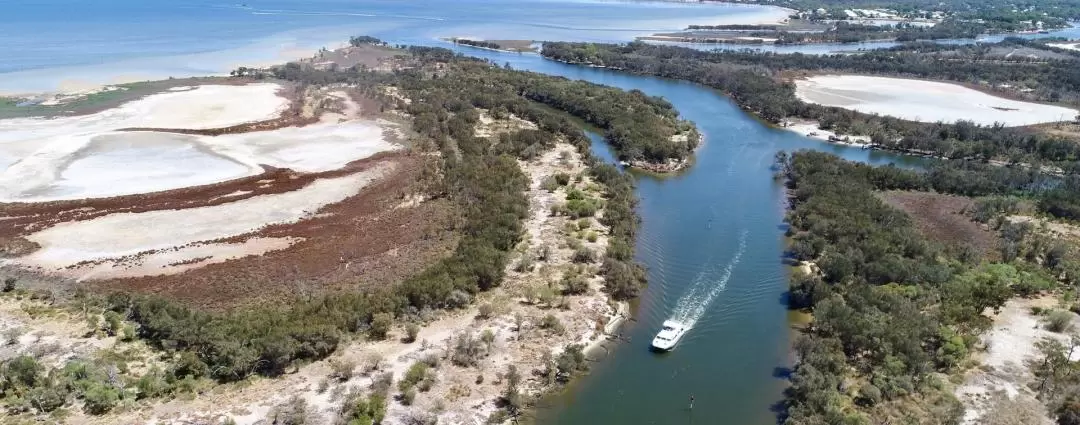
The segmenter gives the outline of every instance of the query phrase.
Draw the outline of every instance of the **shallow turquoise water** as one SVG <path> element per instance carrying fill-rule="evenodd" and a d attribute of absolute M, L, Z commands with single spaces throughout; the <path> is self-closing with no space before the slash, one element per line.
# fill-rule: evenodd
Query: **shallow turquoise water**
<path fill-rule="evenodd" d="M 684 28 L 688 24 L 722 22 L 726 19 L 755 20 L 754 15 L 784 16 L 778 9 L 754 6 L 681 3 L 550 0 L 302 0 L 196 0 L 174 1 L 116 0 L 93 1 L 69 0 L 3 1 L 0 28 L 0 93 L 45 91 L 70 88 L 78 83 L 108 83 L 117 78 L 156 79 L 225 72 L 242 65 L 279 62 L 309 54 L 322 46 L 335 47 L 354 35 L 373 35 L 402 42 L 430 41 L 440 37 L 463 36 L 548 40 L 630 40 L 639 35 Z"/>
<path fill-rule="evenodd" d="M 593 0 L 200 0 L 171 1 L 113 0 L 94 1 L 70 0 L 8 1 L 0 3 L 0 58 L 0 94 L 80 89 L 93 84 L 225 73 L 239 66 L 257 66 L 294 59 L 324 47 L 336 47 L 350 36 L 365 34 L 411 44 L 431 42 L 440 37 L 467 36 L 494 39 L 573 40 L 582 41 L 627 41 L 641 35 L 684 29 L 687 25 L 766 21 L 787 16 L 782 10 L 769 7 L 718 3 Z M 759 46 L 755 48 L 787 52 L 825 53 L 840 50 L 889 47 L 894 43 L 826 44 L 803 46 Z M 745 48 L 749 45 L 688 45 L 697 48 Z M 1080 36 L 1080 29 L 1073 29 L 1048 36 Z"/>

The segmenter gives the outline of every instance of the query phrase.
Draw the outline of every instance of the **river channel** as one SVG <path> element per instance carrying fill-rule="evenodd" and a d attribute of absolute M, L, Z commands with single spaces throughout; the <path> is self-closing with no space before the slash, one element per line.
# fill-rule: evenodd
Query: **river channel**
<path fill-rule="evenodd" d="M 641 91 L 668 99 L 706 135 L 692 169 L 667 179 L 641 175 L 637 182 L 642 222 L 638 240 L 638 259 L 649 268 L 649 284 L 621 332 L 630 341 L 613 345 L 588 374 L 539 410 L 540 424 L 773 424 L 775 416 L 770 407 L 780 400 L 784 381 L 776 373 L 788 365 L 789 326 L 783 301 L 789 270 L 782 262 L 784 193 L 770 168 L 776 151 L 814 149 L 873 164 L 917 165 L 921 160 L 819 142 L 788 131 L 768 127 L 742 111 L 723 96 L 699 85 L 552 62 L 534 54 L 513 54 L 453 46 L 436 40 L 443 35 L 561 40 L 624 41 L 653 32 L 677 30 L 688 24 L 747 20 L 762 8 L 674 3 L 533 0 L 509 2 L 491 0 L 433 1 L 265 0 L 239 4 L 207 0 L 170 4 L 124 0 L 94 4 L 69 0 L 16 4 L 0 22 L 0 52 L 11 60 L 0 67 L 0 91 L 53 90 L 69 77 L 101 84 L 130 73 L 147 79 L 221 72 L 253 61 L 276 60 L 282 49 L 303 49 L 356 34 L 372 34 L 393 43 L 437 45 L 522 69 Z M 647 344 L 662 322 L 672 317 L 694 325 L 675 351 L 664 355 L 650 352 Z M 608 149 L 598 137 L 593 150 L 610 159 Z M 693 410 L 688 409 L 688 396 L 697 398 Z M 805 49 L 837 49 L 823 44 Z"/>
<path fill-rule="evenodd" d="M 823 143 L 789 131 L 769 127 L 736 107 L 730 100 L 712 90 L 691 83 L 630 75 L 609 70 L 561 64 L 533 54 L 513 54 L 459 47 L 461 53 L 483 57 L 521 69 L 640 91 L 668 99 L 706 135 L 692 168 L 676 176 L 661 178 L 641 174 L 637 181 L 642 222 L 637 245 L 638 259 L 648 267 L 649 284 L 633 313 L 634 319 L 620 330 L 631 341 L 613 345 L 587 376 L 540 410 L 540 424 L 718 424 L 747 425 L 776 423 L 770 407 L 780 400 L 784 381 L 776 375 L 788 364 L 789 323 L 783 302 L 789 270 L 782 262 L 784 197 L 782 185 L 774 179 L 771 167 L 775 153 L 782 150 L 816 149 L 872 164 L 919 165 L 920 159 Z M 649 342 L 664 320 L 671 318 L 693 323 L 693 328 L 673 352 L 658 355 L 648 349 Z M 608 149 L 598 137 L 593 150 L 610 159 Z M 696 398 L 692 411 L 687 404 L 690 394 Z"/>

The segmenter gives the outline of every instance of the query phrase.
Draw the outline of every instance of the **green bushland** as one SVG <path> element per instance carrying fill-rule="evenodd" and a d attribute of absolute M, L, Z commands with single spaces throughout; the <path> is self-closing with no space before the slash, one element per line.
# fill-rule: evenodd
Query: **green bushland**
<path fill-rule="evenodd" d="M 524 107 L 528 100 L 576 117 L 603 130 L 607 140 L 615 149 L 620 159 L 629 161 L 638 160 L 661 163 L 669 159 L 685 159 L 691 155 L 700 138 L 694 125 L 678 118 L 678 113 L 671 104 L 662 98 L 649 96 L 637 90 L 625 91 L 612 87 L 495 66 L 486 62 L 457 55 L 444 48 L 408 47 L 409 52 L 421 61 L 454 63 L 455 67 L 476 72 L 453 72 L 456 82 L 439 81 L 440 85 L 459 91 L 462 97 L 448 102 L 447 114 L 456 114 L 466 104 L 490 110 L 497 119 L 510 112 L 539 124 L 543 131 L 581 133 L 573 123 L 549 113 L 545 114 L 534 106 Z M 426 70 L 420 75 L 415 75 L 419 70 L 406 70 L 393 75 L 368 72 L 362 69 L 338 70 L 316 70 L 294 63 L 277 69 L 267 76 L 313 84 L 379 82 L 394 85 L 403 77 L 411 81 L 441 80 L 450 74 L 437 70 Z M 536 141 L 536 132 L 519 132 L 516 140 L 500 144 L 511 150 L 498 152 L 512 154 L 514 149 L 524 149 L 533 146 L 528 152 L 522 152 L 528 159 L 549 145 Z M 409 105 L 410 111 L 428 112 L 433 106 L 414 103 Z M 452 122 L 444 122 L 438 133 L 449 133 Z M 687 135 L 687 141 L 672 141 L 672 135 Z M 423 126 L 435 126 L 424 117 Z M 459 120 L 457 125 L 469 124 L 469 120 Z"/>
<path fill-rule="evenodd" d="M 87 305 L 96 304 L 137 325 L 136 336 L 182 360 L 182 367 L 162 373 L 162 379 L 210 378 L 223 381 L 239 380 L 254 374 L 277 376 L 302 362 L 328 357 L 345 339 L 366 333 L 381 338 L 381 324 L 372 330 L 375 317 L 412 318 L 429 309 L 463 307 L 479 292 L 500 285 L 510 251 L 520 240 L 528 206 L 524 192 L 528 182 L 514 159 L 529 159 L 552 147 L 559 138 L 576 146 L 586 159 L 592 178 L 604 188 L 604 224 L 612 229 L 601 271 L 606 279 L 606 288 L 616 300 L 636 296 L 644 280 L 644 271 L 633 259 L 633 241 L 638 220 L 634 212 L 633 179 L 610 165 L 601 163 L 589 153 L 589 139 L 569 117 L 532 98 L 561 99 L 556 104 L 582 115 L 598 102 L 593 96 L 619 100 L 631 117 L 640 117 L 644 123 L 667 124 L 675 112 L 640 94 L 617 95 L 616 89 L 505 69 L 482 61 L 456 56 L 444 49 L 411 48 L 416 67 L 394 73 L 377 73 L 359 69 L 325 71 L 292 64 L 273 71 L 277 78 L 309 84 L 340 82 L 358 85 L 370 94 L 381 93 L 381 87 L 395 86 L 414 103 L 397 105 L 411 114 L 413 130 L 418 134 L 417 149 L 442 151 L 441 179 L 430 188 L 431 195 L 452 199 L 461 210 L 460 241 L 453 254 L 399 284 L 356 292 L 335 293 L 298 299 L 285 305 L 260 306 L 225 312 L 204 311 L 158 297 L 131 293 L 114 293 L 103 299 L 87 296 L 79 300 Z M 513 114 L 538 124 L 538 130 L 520 130 L 491 139 L 475 137 L 474 130 L 482 107 L 494 114 Z M 571 89 L 582 90 L 581 105 L 566 95 Z M 661 117 L 645 120 L 649 110 Z"/>
<path fill-rule="evenodd" d="M 797 276 L 791 283 L 790 306 L 814 312 L 812 325 L 793 343 L 798 359 L 787 396 L 787 424 L 866 424 L 893 421 L 900 423 L 955 424 L 964 411 L 937 375 L 959 371 L 990 321 L 982 312 L 1000 308 L 1008 298 L 1059 287 L 1060 265 L 1037 261 L 1046 256 L 1046 249 L 1029 244 L 1005 263 L 989 263 L 954 253 L 924 238 L 907 215 L 885 204 L 874 192 L 887 189 L 920 190 L 940 177 L 932 171 L 924 173 L 848 162 L 823 152 L 797 152 L 789 158 L 782 153 L 778 158 L 791 192 L 791 209 L 787 217 L 793 242 L 789 253 L 793 259 L 817 262 L 821 276 Z"/>
<path fill-rule="evenodd" d="M 686 48 L 636 42 L 624 44 L 545 43 L 542 53 L 545 57 L 568 62 L 603 66 L 635 73 L 696 82 L 726 93 L 741 107 L 772 123 L 778 123 L 790 117 L 816 120 L 823 128 L 847 134 L 867 135 L 880 148 L 952 158 L 993 159 L 1032 163 L 1054 163 L 1069 172 L 1080 172 L 1080 145 L 1069 139 L 1044 134 L 1028 128 L 1006 128 L 998 125 L 984 126 L 962 121 L 953 124 L 912 122 L 891 117 L 865 114 L 841 108 L 821 106 L 801 101 L 796 97 L 794 84 L 783 81 L 782 74 L 796 71 L 850 73 L 936 79 L 975 83 L 984 81 L 992 83 L 1034 84 L 1033 96 L 1040 100 L 1080 103 L 1080 68 L 1071 60 L 1015 61 L 1003 63 L 981 60 L 980 53 L 993 46 L 953 47 L 949 51 L 929 52 L 907 47 L 856 54 L 816 55 L 763 53 L 750 50 L 709 52 Z M 995 46 L 1023 46 L 1031 43 L 1010 39 Z"/>

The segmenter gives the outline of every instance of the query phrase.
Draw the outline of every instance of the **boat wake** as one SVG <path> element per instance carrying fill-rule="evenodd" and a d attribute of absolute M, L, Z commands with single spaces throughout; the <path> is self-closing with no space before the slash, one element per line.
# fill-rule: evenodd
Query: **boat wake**
<path fill-rule="evenodd" d="M 682 323 L 688 328 L 692 328 L 705 313 L 707 309 L 717 296 L 722 293 L 731 277 L 734 269 L 739 264 L 746 248 L 748 232 L 744 230 L 740 235 L 738 248 L 729 262 L 720 270 L 716 267 L 710 266 L 698 274 L 682 298 L 678 301 L 670 319 Z"/>

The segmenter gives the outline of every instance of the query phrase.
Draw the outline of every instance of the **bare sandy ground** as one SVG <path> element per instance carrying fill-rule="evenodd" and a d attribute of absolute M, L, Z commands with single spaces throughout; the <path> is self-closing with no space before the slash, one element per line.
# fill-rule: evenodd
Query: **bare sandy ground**
<path fill-rule="evenodd" d="M 1025 405 L 1037 406 L 1042 417 L 1039 422 L 1025 425 L 1050 425 L 1054 423 L 1045 412 L 1029 384 L 1035 379 L 1026 362 L 1036 358 L 1038 354 L 1035 343 L 1045 338 L 1056 338 L 1067 344 L 1068 335 L 1047 331 L 1038 318 L 1031 313 L 1031 307 L 1056 308 L 1057 300 L 1051 296 L 1035 299 L 1015 299 L 1008 301 L 998 314 L 993 317 L 993 328 L 982 337 L 987 351 L 975 357 L 982 366 L 968 373 L 963 383 L 954 390 L 967 410 L 962 421 L 962 425 L 977 425 L 985 422 L 984 416 L 995 409 L 995 400 L 1002 396 Z M 1074 328 L 1080 321 L 1074 316 Z"/>
<path fill-rule="evenodd" d="M 1071 50 L 1080 51 L 1080 42 L 1069 42 L 1067 43 L 1047 43 L 1047 46 L 1065 49 Z"/>
<path fill-rule="evenodd" d="M 867 146 L 870 142 L 870 137 L 866 136 L 855 136 L 843 135 L 827 130 L 820 129 L 819 124 L 815 122 L 799 121 L 789 122 L 783 129 L 794 132 L 807 137 L 819 140 L 859 147 Z"/>
<path fill-rule="evenodd" d="M 60 311 L 40 302 L 16 299 L 13 295 L 0 296 L 0 339 L 0 361 L 23 355 L 32 356 L 44 364 L 54 367 L 62 366 L 65 361 L 75 358 L 86 358 L 95 351 L 115 344 L 116 337 L 102 338 L 87 338 L 86 335 L 91 332 L 88 322 L 78 317 L 74 317 L 68 312 Z"/>
<path fill-rule="evenodd" d="M 275 118 L 288 106 L 288 100 L 277 95 L 278 84 L 253 84 L 238 86 L 204 86 L 154 95 L 94 115 L 51 119 L 13 119 L 0 121 L 0 202 L 38 202 L 128 195 L 210 184 L 262 173 L 264 165 L 304 172 L 316 172 L 337 169 L 352 161 L 397 148 L 383 138 L 384 125 L 366 120 L 342 122 L 351 110 L 319 123 L 304 127 L 288 127 L 267 131 L 209 136 L 152 132 L 117 132 L 121 128 L 174 128 L 195 129 L 216 128 Z"/>
<path fill-rule="evenodd" d="M 370 170 L 342 177 L 318 180 L 298 190 L 284 193 L 252 197 L 233 202 L 195 208 L 112 214 L 88 220 L 62 223 L 29 235 L 27 239 L 42 247 L 27 256 L 8 261 L 14 265 L 80 278 L 134 276 L 162 273 L 162 268 L 178 267 L 167 272 L 179 272 L 192 267 L 285 248 L 297 241 L 289 238 L 255 239 L 237 243 L 224 243 L 215 241 L 254 232 L 265 226 L 295 222 L 308 217 L 323 206 L 335 203 L 357 194 L 364 186 L 389 171 L 390 165 L 382 164 Z M 110 273 L 115 268 L 122 268 L 118 273 Z"/>
<path fill-rule="evenodd" d="M 914 121 L 951 123 L 960 120 L 966 120 L 985 125 L 1001 123 L 1007 126 L 1019 126 L 1073 120 L 1079 112 L 1075 109 L 1017 101 L 1001 98 L 950 83 L 893 78 L 846 75 L 813 76 L 796 82 L 796 94 L 801 100 L 811 103 L 850 109 L 865 113 L 887 115 Z"/>

